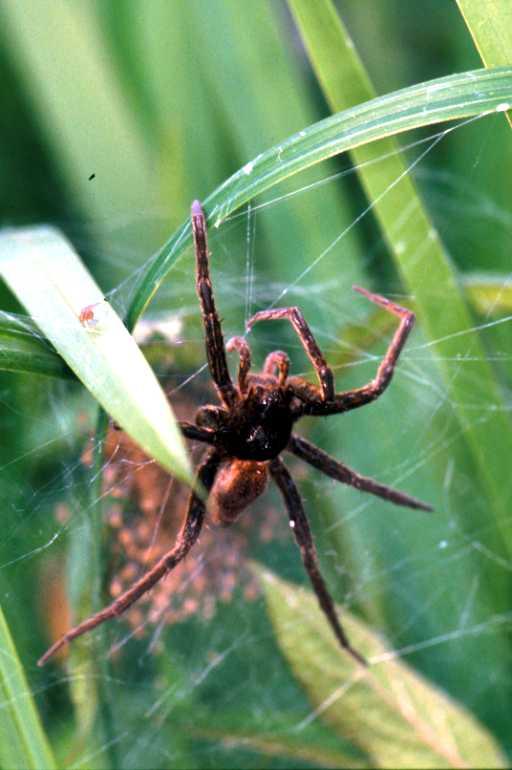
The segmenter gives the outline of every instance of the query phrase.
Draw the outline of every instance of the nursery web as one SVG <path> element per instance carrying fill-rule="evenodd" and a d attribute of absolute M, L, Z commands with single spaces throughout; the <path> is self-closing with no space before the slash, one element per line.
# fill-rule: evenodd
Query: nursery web
<path fill-rule="evenodd" d="M 494 511 L 465 440 L 472 423 L 459 423 L 457 405 L 474 425 L 509 417 L 512 307 L 505 253 L 509 253 L 512 215 L 478 183 L 479 173 L 492 155 L 490 124 L 501 116 L 470 120 L 408 144 L 408 171 L 423 192 L 436 227 L 456 264 L 472 315 L 472 325 L 445 336 L 457 341 L 454 354 L 442 359 L 458 388 L 448 387 L 439 369 L 439 338 L 430 339 L 420 320 L 402 355 L 391 388 L 372 406 L 327 420 L 305 421 L 297 431 L 359 471 L 431 502 L 437 511 L 430 516 L 396 507 L 333 482 L 292 462 L 313 526 L 325 577 L 340 605 L 365 615 L 369 626 L 386 638 L 390 652 L 371 663 L 384 666 L 389 657 L 408 660 L 480 715 L 490 714 L 510 697 L 502 661 L 492 657 L 512 619 L 508 582 L 512 558 L 505 546 L 503 517 Z M 228 744 L 251 747 L 251 736 L 291 736 L 323 729 L 325 714 L 347 696 L 343 681 L 323 704 L 313 708 L 286 666 L 256 585 L 251 581 L 249 559 L 256 559 L 287 580 L 304 583 L 299 556 L 288 533 L 283 506 L 275 491 L 270 491 L 233 535 L 223 530 L 214 534 L 226 547 L 216 553 L 200 544 L 183 588 L 183 597 L 230 554 L 234 561 L 203 604 L 193 592 L 190 611 L 168 618 L 165 606 L 153 605 L 130 623 L 110 624 L 101 693 L 79 666 L 53 670 L 36 697 L 54 706 L 57 692 L 67 688 L 117 700 L 110 733 L 95 747 L 82 748 L 69 766 L 80 768 L 116 751 L 125 767 L 178 762 L 191 741 L 206 766 L 214 765 Z M 241 332 L 254 311 L 287 304 L 300 306 L 337 378 L 338 390 L 371 380 L 395 326 L 350 290 L 356 282 L 413 306 L 416 295 L 405 290 L 373 217 L 356 180 L 357 168 L 336 166 L 239 211 L 210 232 L 213 283 L 226 339 Z M 28 440 L 2 467 L 10 473 L 8 526 L 4 532 L 3 602 L 33 659 L 25 662 L 31 678 L 39 654 L 23 626 L 25 608 L 13 590 L 26 569 L 48 594 L 37 600 L 42 615 L 59 625 L 59 587 L 67 583 L 79 594 L 91 531 L 89 516 L 95 505 L 94 488 L 106 506 L 114 491 L 150 463 L 134 455 L 125 456 L 114 480 L 108 480 L 119 451 L 115 445 L 101 472 L 107 480 L 100 490 L 90 460 L 95 408 L 76 387 L 44 383 L 44 408 L 24 406 Z M 141 326 L 138 334 L 154 334 L 150 348 L 167 345 L 171 354 L 154 358 L 171 400 L 181 401 L 183 410 L 210 401 L 193 273 L 193 255 L 190 249 L 173 266 L 150 311 L 152 327 Z M 294 375 L 314 376 L 298 340 L 284 324 L 266 324 L 249 336 L 256 368 L 276 346 L 289 352 Z M 109 256 L 117 279 L 107 298 L 123 314 L 141 268 L 139 255 L 115 254 Z M 472 344 L 477 336 L 500 383 L 499 396 L 482 400 L 475 382 L 479 359 Z M 184 504 L 170 481 L 152 519 L 146 547 L 154 549 L 174 495 Z M 471 162 L 458 173 L 443 171 L 442 153 L 462 145 Z M 481 677 L 467 675 L 467 661 L 477 656 L 484 661 Z M 429 281 L 429 264 L 422 264 L 422 247 L 411 257 L 419 261 L 418 281 Z M 31 493 L 22 492 L 24 479 L 15 469 L 31 463 Z M 19 408 L 6 386 L 0 394 L 8 416 Z M 382 198 L 400 181 L 398 177 L 382 192 Z M 287 631 L 300 639 L 299 623 Z M 487 303 L 476 305 L 486 286 Z M 503 488 L 503 499 L 511 499 L 511 487 Z M 487 228 L 484 246 L 475 239 Z M 500 460 L 500 446 L 487 469 Z M 212 714 L 222 715 L 214 731 Z M 491 688 L 496 705 L 488 705 Z"/>

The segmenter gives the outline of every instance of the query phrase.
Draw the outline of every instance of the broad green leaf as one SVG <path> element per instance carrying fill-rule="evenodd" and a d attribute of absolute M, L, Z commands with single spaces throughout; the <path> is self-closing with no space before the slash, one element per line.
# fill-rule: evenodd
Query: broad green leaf
<path fill-rule="evenodd" d="M 56 766 L 40 722 L 24 672 L 1 608 L 0 610 L 0 767 L 11 770 L 50 770 Z"/>
<path fill-rule="evenodd" d="M 326 159 L 368 143 L 415 128 L 488 112 L 503 111 L 512 103 L 512 66 L 488 70 L 471 71 L 433 80 L 372 99 L 312 125 L 285 139 L 247 163 L 203 201 L 210 224 L 217 227 L 232 213 L 248 201 L 286 179 Z M 188 218 L 166 243 L 155 258 L 141 275 L 127 318 L 128 327 L 132 328 L 175 262 L 192 241 L 190 223 Z"/>
<path fill-rule="evenodd" d="M 191 471 L 180 433 L 167 400 L 145 358 L 122 322 L 101 292 L 66 239 L 53 228 L 40 227 L 3 232 L 0 236 L 0 274 L 66 362 L 108 413 L 142 448 L 172 474 L 186 481 L 191 482 Z M 79 319 L 85 307 L 93 317 L 88 321 Z"/>
<path fill-rule="evenodd" d="M 478 469 L 481 488 L 486 492 L 495 525 L 495 544 L 501 547 L 500 537 L 508 551 L 512 553 L 512 531 L 508 524 L 508 502 L 502 492 L 509 479 L 508 462 L 488 463 L 495 454 L 495 447 L 501 444 L 505 457 L 512 455 L 512 430 L 500 387 L 477 334 L 466 335 L 473 323 L 454 269 L 437 231 L 423 205 L 410 174 L 410 166 L 402 156 L 395 141 L 389 138 L 371 146 L 352 148 L 355 161 L 359 164 L 358 173 L 407 290 L 414 298 L 422 330 L 431 342 L 431 350 L 438 364 L 445 390 L 466 438 Z M 333 112 L 344 108 L 349 115 L 355 109 L 354 102 L 364 102 L 363 107 L 379 101 L 359 56 L 331 1 L 321 0 L 313 4 L 305 0 L 289 0 L 319 81 Z M 465 396 L 470 391 L 473 403 L 493 403 L 497 407 L 492 420 L 475 421 L 473 408 Z M 454 377 L 451 361 L 462 355 L 471 356 L 474 364 Z M 481 98 L 476 81 L 466 93 L 468 101 Z M 510 108 L 511 100 L 507 97 L 495 109 L 505 111 Z M 444 78 L 429 86 L 434 91 L 449 84 Z"/>
<path fill-rule="evenodd" d="M 370 756 L 372 766 L 401 768 L 506 767 L 505 760 L 491 735 L 463 706 L 455 702 L 402 661 L 360 620 L 339 608 L 344 627 L 354 647 L 370 661 L 370 667 L 366 670 L 354 663 L 351 657 L 340 649 L 312 593 L 277 577 L 272 573 L 258 566 L 256 570 L 261 579 L 268 609 L 278 642 L 297 678 L 308 693 L 314 709 L 302 720 L 304 726 L 315 719 L 323 719 L 344 739 L 350 739 L 353 744 Z"/>

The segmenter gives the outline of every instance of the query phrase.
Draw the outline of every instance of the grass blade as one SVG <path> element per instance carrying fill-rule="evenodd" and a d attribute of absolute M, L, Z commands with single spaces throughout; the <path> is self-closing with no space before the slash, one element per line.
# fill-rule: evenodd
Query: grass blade
<path fill-rule="evenodd" d="M 74 375 L 61 358 L 51 347 L 47 340 L 42 338 L 36 326 L 28 317 L 22 318 L 0 310 L 0 370 L 35 374 L 66 379 L 74 379 Z"/>
<path fill-rule="evenodd" d="M 56 766 L 31 696 L 27 681 L 1 608 L 0 609 L 0 696 L 1 700 L 0 721 L 0 766 L 17 770 L 51 770 Z"/>
<path fill-rule="evenodd" d="M 502 66 L 510 64 L 512 60 L 512 7 L 508 0 L 457 0 L 458 7 L 465 21 L 482 60 L 486 67 Z M 506 114 L 510 124 L 512 119 L 510 111 Z"/>
<path fill-rule="evenodd" d="M 223 110 L 222 120 L 230 129 L 229 143 L 241 164 L 259 150 L 271 147 L 277 137 L 284 137 L 297 127 L 307 126 L 317 118 L 317 111 L 309 86 L 302 76 L 302 69 L 288 38 L 281 31 L 281 16 L 286 7 L 267 0 L 246 4 L 242 15 L 237 0 L 206 4 L 197 0 L 188 4 L 188 14 L 194 23 L 195 34 L 201 42 L 196 53 L 197 66 L 205 72 L 218 71 L 222 76 L 211 79 L 214 97 Z M 294 206 L 281 206 L 279 217 L 266 217 L 263 225 L 258 222 L 258 232 L 279 250 L 279 259 L 283 268 L 290 263 L 298 273 L 309 265 L 309 253 L 301 245 L 310 244 L 312 249 L 321 248 L 325 231 L 346 231 L 344 243 L 344 281 L 347 287 L 361 279 L 361 269 L 354 256 L 358 252 L 360 233 L 349 227 L 352 220 L 352 202 L 347 192 L 338 185 L 324 187 L 322 198 L 314 203 L 308 196 L 294 196 Z M 249 82 L 253 71 L 258 71 L 262 82 L 272 83 L 272 87 L 251 90 L 236 88 L 227 96 L 226 83 Z M 224 36 L 232 41 L 230 47 L 218 50 L 209 44 L 209 40 Z M 295 179 L 280 185 L 279 195 L 286 195 L 294 191 Z M 329 162 L 322 172 L 328 174 L 335 171 L 335 164 Z M 238 162 L 217 180 L 224 178 L 237 166 Z M 311 308 L 309 312 L 310 323 L 316 321 Z M 266 266 L 261 260 L 258 271 L 264 271 Z M 318 280 L 328 280 L 330 276 L 324 273 Z M 283 231 L 290 234 L 286 239 L 282 237 Z M 203 189 L 209 192 L 215 187 L 211 186 Z M 323 264 L 319 270 L 329 270 Z M 310 174 L 311 180 L 319 176 Z"/>
<path fill-rule="evenodd" d="M 350 738 L 354 745 L 371 757 L 371 767 L 505 767 L 506 763 L 491 735 L 460 705 L 456 703 L 398 659 L 367 626 L 346 612 L 342 612 L 343 622 L 353 645 L 365 655 L 372 665 L 366 672 L 340 649 L 312 593 L 280 579 L 269 571 L 256 567 L 262 582 L 268 609 L 278 642 L 297 678 L 306 690 L 315 709 L 302 723 L 303 728 L 315 718 L 323 719 L 344 739 Z"/>
<path fill-rule="evenodd" d="M 46 0 L 33 5 L 28 15 L 23 4 L 8 0 L 1 5 L 2 32 L 44 133 L 74 198 L 78 199 L 90 218 L 104 224 L 103 235 L 108 234 L 109 218 L 119 211 L 126 212 L 143 204 L 147 191 L 152 152 L 120 86 L 112 55 L 102 34 L 98 21 L 95 3 L 55 4 Z M 119 166 L 119 147 L 123 148 L 121 170 Z M 93 183 L 89 179 L 92 172 L 98 177 Z"/>
<path fill-rule="evenodd" d="M 512 310 L 512 280 L 509 274 L 506 275 L 502 274 L 470 273 L 463 276 L 463 283 L 468 298 L 481 315 L 487 317 L 497 315 L 504 312 L 510 313 Z"/>
<path fill-rule="evenodd" d="M 512 7 L 508 0 L 457 0 L 458 7 L 467 25 L 476 47 L 486 67 L 504 66 L 511 63 L 512 39 Z"/>
<path fill-rule="evenodd" d="M 203 725 L 199 719 L 194 725 L 186 724 L 187 731 L 204 740 L 219 742 L 245 750 L 251 749 L 268 757 L 277 757 L 289 762 L 310 763 L 313 767 L 330 768 L 367 768 L 372 767 L 359 752 L 349 750 L 337 739 L 338 747 L 326 746 L 325 735 L 315 740 L 308 734 L 284 728 L 280 731 L 274 730 L 270 734 L 260 733 L 249 727 L 237 727 L 229 723 L 229 714 L 226 714 L 220 723 L 211 724 L 211 719 Z"/>
<path fill-rule="evenodd" d="M 52 348 L 48 340 L 40 335 L 39 329 L 28 316 L 20 317 L 0 310 L 0 370 L 21 372 L 65 379 L 75 379 L 75 375 L 66 365 L 63 360 Z M 512 283 L 507 274 L 467 274 L 462 279 L 467 299 L 481 315 L 492 316 L 512 310 Z M 393 319 L 387 317 L 376 311 L 368 321 L 367 326 L 372 329 L 371 334 L 358 324 L 344 328 L 344 339 L 349 342 L 347 349 L 339 352 L 336 363 L 351 361 L 356 355 L 354 351 L 367 348 L 371 345 L 375 337 L 375 330 L 379 329 L 379 337 L 390 333 L 394 325 Z"/>
<path fill-rule="evenodd" d="M 0 273 L 66 362 L 110 415 L 147 452 L 172 474 L 190 483 L 192 476 L 181 435 L 167 400 L 145 358 L 113 309 L 103 298 L 102 294 L 65 238 L 53 229 L 43 227 L 17 231 L 6 231 L 0 238 Z M 97 326 L 88 329 L 79 319 L 82 309 L 87 305 L 97 317 Z"/>
<path fill-rule="evenodd" d="M 204 200 L 210 223 L 217 227 L 234 211 L 248 201 L 286 179 L 326 159 L 368 143 L 418 127 L 480 114 L 484 112 L 503 111 L 512 101 L 512 66 L 488 70 L 476 70 L 429 81 L 376 98 L 314 124 L 284 140 L 245 165 Z M 136 288 L 127 317 L 128 328 L 132 328 L 179 256 L 192 241 L 189 218 L 166 243 L 142 275 Z"/>
<path fill-rule="evenodd" d="M 431 342 L 431 349 L 438 363 L 448 398 L 465 435 L 495 518 L 496 532 L 500 532 L 507 549 L 512 553 L 512 532 L 508 524 L 508 503 L 501 491 L 508 486 L 509 470 L 507 462 L 489 464 L 489 458 L 495 456 L 495 447 L 501 445 L 505 456 L 512 454 L 512 431 L 501 391 L 477 334 L 465 335 L 474 326 L 454 270 L 437 232 L 426 212 L 395 141 L 389 138 L 373 146 L 353 148 L 354 159 L 360 165 L 359 176 L 377 217 L 394 260 L 409 293 L 413 295 L 422 327 Z M 347 33 L 330 0 L 325 0 L 312 4 L 304 0 L 290 0 L 290 4 L 306 44 L 312 64 L 331 108 L 336 111 L 342 109 L 352 112 L 354 101 L 372 100 L 375 91 Z M 494 403 L 497 412 L 488 420 L 477 422 L 464 394 L 469 392 L 476 403 Z M 473 357 L 474 364 L 455 378 L 450 361 L 461 355 Z M 511 105 L 508 98 L 495 108 L 503 111 Z M 443 78 L 431 87 L 435 90 L 447 79 Z M 378 156 L 386 158 L 377 164 L 372 163 Z M 470 89 L 477 97 L 478 87 Z"/>

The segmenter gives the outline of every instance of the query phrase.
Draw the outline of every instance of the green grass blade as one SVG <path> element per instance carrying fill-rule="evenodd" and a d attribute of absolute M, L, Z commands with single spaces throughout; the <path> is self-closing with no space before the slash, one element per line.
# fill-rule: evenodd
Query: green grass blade
<path fill-rule="evenodd" d="M 512 6 L 509 0 L 457 0 L 458 7 L 465 21 L 481 58 L 486 67 L 504 66 L 512 63 Z M 507 117 L 510 124 L 512 120 L 511 113 L 507 112 Z"/>
<path fill-rule="evenodd" d="M 219 741 L 230 746 L 236 746 L 244 750 L 251 749 L 268 757 L 281 758 L 289 762 L 310 763 L 313 767 L 330 768 L 367 768 L 372 766 L 358 752 L 349 750 L 337 739 L 338 744 L 336 748 L 326 745 L 325 736 L 321 736 L 324 740 L 312 740 L 309 734 L 284 728 L 279 732 L 275 731 L 259 733 L 247 726 L 237 727 L 229 724 L 229 713 L 212 725 L 210 717 L 208 724 L 195 723 L 193 727 L 186 725 L 187 732 L 192 733 L 202 740 Z"/>
<path fill-rule="evenodd" d="M 39 329 L 28 316 L 22 317 L 13 315 L 4 311 L 0 311 L 0 370 L 38 374 L 63 379 L 75 379 L 75 376 L 63 360 L 52 348 L 48 340 L 40 335 Z M 492 316 L 512 311 L 512 283 L 508 275 L 479 273 L 462 276 L 462 280 L 468 301 L 481 315 Z M 352 327 L 344 327 L 344 340 L 349 343 L 338 355 L 336 362 L 337 366 L 352 360 L 357 356 L 356 350 L 369 348 L 375 339 L 375 331 L 379 331 L 379 338 L 391 334 L 395 322 L 377 310 L 367 322 L 371 332 L 357 324 Z"/>
<path fill-rule="evenodd" d="M 151 456 L 172 474 L 190 483 L 193 478 L 181 435 L 168 402 L 144 356 L 111 306 L 103 299 L 103 295 L 65 238 L 52 228 L 42 227 L 17 231 L 5 231 L 0 237 L 0 274 L 70 367 L 114 420 Z M 81 310 L 90 305 L 97 318 L 97 326 L 87 328 L 79 319 Z"/>
<path fill-rule="evenodd" d="M 0 609 L 0 698 L 1 702 L 0 715 L 0 767 L 16 770 L 51 770 L 56 766 L 28 686 L 25 675 L 1 608 Z"/>
<path fill-rule="evenodd" d="M 408 292 L 413 295 L 422 328 L 431 342 L 431 350 L 437 360 L 447 394 L 466 437 L 480 475 L 482 489 L 486 491 L 496 525 L 508 550 L 512 553 L 512 531 L 509 525 L 508 502 L 501 491 L 508 486 L 509 471 L 508 462 L 489 463 L 489 458 L 495 456 L 495 446 L 503 446 L 504 457 L 512 456 L 512 431 L 501 391 L 477 334 L 467 335 L 473 324 L 454 270 L 437 232 L 426 212 L 395 141 L 389 138 L 369 147 L 352 148 L 354 159 L 360 166 L 359 175 Z M 336 111 L 342 109 L 353 112 L 353 102 L 372 99 L 374 92 L 368 76 L 347 33 L 330 0 L 321 0 L 313 4 L 305 0 L 290 0 L 290 4 L 304 39 L 314 68 L 331 108 Z M 495 403 L 497 412 L 488 420 L 478 422 L 465 396 L 470 391 L 474 403 Z M 475 363 L 454 379 L 452 363 L 461 354 L 472 358 Z M 497 108 L 503 111 L 510 103 L 508 96 Z M 478 99 L 479 85 L 469 88 Z M 379 157 L 386 156 L 377 164 L 371 163 Z M 445 77 L 437 83 L 447 83 Z M 431 84 L 434 92 L 438 86 Z"/>
<path fill-rule="evenodd" d="M 506 767 L 506 762 L 492 736 L 465 708 L 456 703 L 398 659 L 367 626 L 345 611 L 340 614 L 352 644 L 367 657 L 372 665 L 365 671 L 340 649 L 312 593 L 285 581 L 261 567 L 255 567 L 262 582 L 268 609 L 278 642 L 295 675 L 307 692 L 314 707 L 313 715 L 305 718 L 303 726 L 316 717 L 326 721 L 342 739 L 349 739 L 372 758 L 371 767 L 413 767 L 434 768 L 467 767 Z"/>
<path fill-rule="evenodd" d="M 210 223 L 217 227 L 234 211 L 253 198 L 288 178 L 326 159 L 368 143 L 418 127 L 480 114 L 484 112 L 503 111 L 505 105 L 512 103 L 512 67 L 506 67 L 490 70 L 476 70 L 437 79 L 407 88 L 376 98 L 316 123 L 289 137 L 246 164 L 204 200 Z M 168 241 L 141 276 L 127 316 L 128 327 L 132 328 L 179 256 L 189 246 L 191 239 L 189 217 Z"/>
<path fill-rule="evenodd" d="M 194 26 L 194 34 L 201 43 L 196 54 L 197 65 L 204 73 L 217 72 L 218 76 L 210 79 L 213 97 L 223 111 L 222 118 L 229 131 L 227 141 L 236 161 L 218 181 L 258 151 L 271 147 L 277 137 L 284 137 L 297 127 L 307 126 L 317 119 L 317 107 L 308 84 L 302 76 L 302 66 L 295 54 L 289 37 L 282 34 L 281 17 L 286 8 L 269 0 L 245 4 L 242 14 L 238 0 L 225 0 L 206 4 L 200 0 L 190 0 L 186 10 Z M 326 185 L 321 196 L 294 196 L 293 206 L 282 206 L 278 217 L 264 217 L 264 223 L 258 224 L 258 235 L 278 249 L 282 281 L 287 282 L 286 266 L 292 267 L 294 277 L 310 264 L 310 249 L 321 249 L 326 232 L 345 232 L 343 281 L 347 287 L 361 280 L 361 269 L 355 258 L 359 248 L 360 233 L 349 226 L 352 220 L 352 200 L 340 185 Z M 226 85 L 251 81 L 251 73 L 257 71 L 262 83 L 272 83 L 272 87 L 247 89 L 235 87 L 226 95 Z M 279 187 L 279 196 L 295 191 L 295 180 L 291 179 Z M 231 41 L 230 47 L 212 48 L 209 40 L 224 37 Z M 318 267 L 317 280 L 329 280 L 329 267 L 324 263 Z M 270 256 L 258 261 L 260 280 L 264 275 Z M 335 164 L 329 162 L 321 173 L 328 175 L 335 172 Z M 318 171 L 307 175 L 306 185 L 319 177 Z M 316 317 L 309 308 L 309 323 L 315 323 Z M 200 174 L 193 184 L 202 184 L 204 178 Z M 201 188 L 209 193 L 216 185 Z"/>
<path fill-rule="evenodd" d="M 161 202 L 168 214 L 168 225 L 163 238 L 180 223 L 183 206 L 212 188 L 229 173 L 230 166 L 226 161 L 226 155 L 232 152 L 232 138 L 226 135 L 220 125 L 220 103 L 216 109 L 208 111 L 208 141 L 198 141 L 197 131 L 190 128 L 198 122 L 198 105 L 207 105 L 211 99 L 211 88 L 208 78 L 197 75 L 204 71 L 202 59 L 206 52 L 196 42 L 193 10 L 190 3 L 170 3 L 166 0 L 154 0 L 146 4 L 142 15 L 137 4 L 126 4 L 124 9 L 128 19 L 133 49 L 132 53 L 141 71 L 137 82 L 140 93 L 140 101 L 151 105 L 146 112 L 153 116 L 152 125 L 156 133 Z M 212 152 L 212 146 L 222 146 L 225 152 Z M 117 9 L 111 5 L 111 11 L 117 24 Z"/>
<path fill-rule="evenodd" d="M 472 37 L 475 45 L 486 67 L 506 66 L 512 62 L 512 6 L 509 0 L 457 0 L 457 4 Z"/>
<path fill-rule="evenodd" d="M 65 379 L 74 379 L 74 375 L 61 358 L 41 336 L 38 329 L 29 318 L 22 318 L 0 310 L 0 370 L 36 374 Z"/>
<path fill-rule="evenodd" d="M 512 280 L 509 274 L 506 275 L 502 274 L 470 273 L 463 276 L 463 284 L 468 298 L 479 313 L 486 317 L 498 315 L 504 312 L 509 313 L 512 311 Z"/>
<path fill-rule="evenodd" d="M 83 2 L 58 4 L 44 0 L 33 5 L 27 14 L 27 7 L 15 0 L 5 0 L 1 8 L 2 36 L 22 79 L 23 86 L 38 117 L 40 126 L 74 198 L 105 233 L 110 226 L 110 217 L 119 212 L 129 211 L 141 205 L 146 198 L 151 166 L 151 150 L 120 86 L 111 54 L 102 35 L 94 3 Z M 97 175 L 93 182 L 88 180 L 92 172 Z M 122 168 L 118 163 L 122 146 Z"/>

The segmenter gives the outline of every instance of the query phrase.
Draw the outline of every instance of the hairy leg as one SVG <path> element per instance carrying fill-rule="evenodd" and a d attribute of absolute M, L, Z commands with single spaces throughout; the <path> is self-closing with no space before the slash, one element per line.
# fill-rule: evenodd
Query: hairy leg
<path fill-rule="evenodd" d="M 283 387 L 288 376 L 290 361 L 288 355 L 281 351 L 273 351 L 266 357 L 263 368 L 263 374 L 273 374 L 277 368 L 279 385 Z"/>
<path fill-rule="evenodd" d="M 288 307 L 261 311 L 252 316 L 247 323 L 247 331 L 251 329 L 254 324 L 260 321 L 269 321 L 283 319 L 289 320 L 297 334 L 316 372 L 319 381 L 323 399 L 330 402 L 335 395 L 333 374 L 326 361 L 299 307 Z"/>
<path fill-rule="evenodd" d="M 191 208 L 191 217 L 196 259 L 196 290 L 201 306 L 205 338 L 206 352 L 210 373 L 222 401 L 228 406 L 233 405 L 237 398 L 236 390 L 231 380 L 228 369 L 220 320 L 215 305 L 209 270 L 206 218 L 199 201 L 194 201 Z"/>
<path fill-rule="evenodd" d="M 215 443 L 213 430 L 209 430 L 189 422 L 181 421 L 179 423 L 180 429 L 185 437 L 193 440 L 213 445 Z"/>
<path fill-rule="evenodd" d="M 299 436 L 293 434 L 287 448 L 294 454 L 333 479 L 380 497 L 396 504 L 426 511 L 434 510 L 431 506 L 415 498 L 360 474 L 338 461 L 316 446 Z"/>
<path fill-rule="evenodd" d="M 242 394 L 246 393 L 248 384 L 247 378 L 251 367 L 251 354 L 249 346 L 245 339 L 239 336 L 235 336 L 229 340 L 226 346 L 227 353 L 236 350 L 239 354 L 240 360 L 238 374 L 238 384 L 241 395 Z"/>
<path fill-rule="evenodd" d="M 48 649 L 38 662 L 38 666 L 43 666 L 49 658 L 65 645 L 74 639 L 90 631 L 106 621 L 121 615 L 126 610 L 170 571 L 176 567 L 185 557 L 197 540 L 201 530 L 205 513 L 204 502 L 192 492 L 190 498 L 186 519 L 177 539 L 175 546 L 168 552 L 144 575 L 109 605 L 78 625 L 71 629 Z M 200 482 L 208 491 L 211 487 L 220 463 L 220 455 L 214 450 L 209 450 L 208 455 L 200 467 L 197 475 Z"/>
<path fill-rule="evenodd" d="M 338 619 L 334 602 L 329 593 L 319 569 L 317 554 L 312 535 L 298 490 L 289 472 L 280 459 L 276 458 L 270 465 L 271 474 L 282 494 L 286 505 L 291 525 L 303 559 L 304 566 L 308 574 L 319 603 L 341 647 L 347 651 L 359 663 L 367 665 L 366 661 L 357 651 L 352 648 Z"/>
<path fill-rule="evenodd" d="M 374 303 L 401 319 L 399 326 L 395 333 L 373 380 L 365 386 L 348 391 L 335 394 L 332 399 L 326 399 L 323 393 L 314 386 L 299 378 L 290 378 L 289 383 L 304 404 L 302 413 L 307 415 L 322 416 L 344 412 L 357 408 L 373 401 L 379 397 L 390 384 L 396 363 L 414 324 L 415 316 L 413 312 L 396 304 L 381 296 L 370 292 L 355 285 L 354 289 Z"/>

